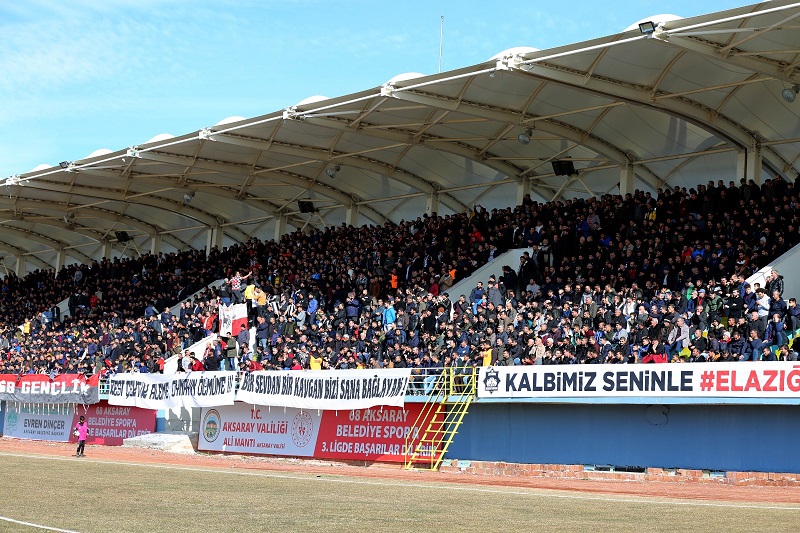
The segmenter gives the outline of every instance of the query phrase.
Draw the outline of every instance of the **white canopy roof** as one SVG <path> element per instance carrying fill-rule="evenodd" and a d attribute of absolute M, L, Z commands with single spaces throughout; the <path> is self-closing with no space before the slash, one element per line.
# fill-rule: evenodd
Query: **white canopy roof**
<path fill-rule="evenodd" d="M 789 103 L 800 83 L 800 3 L 777 0 L 689 19 L 663 15 L 651 18 L 656 31 L 645 36 L 636 25 L 620 34 L 548 50 L 520 48 L 501 53 L 484 63 L 435 75 L 401 74 L 379 87 L 336 98 L 310 97 L 290 108 L 254 118 L 230 117 L 207 129 L 179 136 L 159 135 L 140 145 L 113 152 L 101 148 L 86 158 L 4 179 L 7 194 L 0 197 L 0 252 L 9 268 L 19 256 L 28 270 L 122 254 L 232 244 L 252 237 L 269 238 L 297 228 L 415 218 L 427 208 L 443 214 L 466 211 L 476 202 L 488 207 L 514 205 L 525 191 L 540 201 L 620 192 L 630 187 L 653 191 L 664 185 L 695 185 L 709 180 L 751 178 L 763 158 L 764 172 L 794 180 L 800 168 L 800 102 Z M 570 159 L 577 172 L 570 176 L 555 176 L 551 161 Z M 297 201 L 311 201 L 317 212 L 302 213 Z M 126 231 L 133 240 L 119 243 L 116 231 Z"/>

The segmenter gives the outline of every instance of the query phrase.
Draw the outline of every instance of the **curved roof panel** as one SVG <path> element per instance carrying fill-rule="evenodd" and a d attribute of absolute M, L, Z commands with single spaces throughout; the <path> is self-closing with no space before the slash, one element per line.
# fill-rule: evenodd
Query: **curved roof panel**
<path fill-rule="evenodd" d="M 414 218 L 423 210 L 459 213 L 478 203 L 488 206 L 513 204 L 528 191 L 537 201 L 625 192 L 632 185 L 620 176 L 634 175 L 632 187 L 653 191 L 665 185 L 692 185 L 712 179 L 760 178 L 755 161 L 762 160 L 768 173 L 795 180 L 800 166 L 800 104 L 785 101 L 780 91 L 800 84 L 800 7 L 794 2 L 778 0 L 688 19 L 654 18 L 655 32 L 644 35 L 637 26 L 618 34 L 548 50 L 523 47 L 508 50 L 481 64 L 434 75 L 398 75 L 384 85 L 337 98 L 310 97 L 289 108 L 253 118 L 230 117 L 209 128 L 175 137 L 158 136 L 143 144 L 114 152 L 98 151 L 77 162 L 42 168 L 4 180 L 8 194 L 0 196 L 0 253 L 25 259 L 29 269 L 116 255 L 228 244 L 254 237 L 269 238 L 294 229 L 350 223 L 368 224 Z M 577 172 L 569 176 L 556 176 L 551 162 L 570 159 Z M 297 201 L 313 201 L 315 212 L 302 212 Z M 116 231 L 126 231 L 132 240 L 116 239 Z"/>

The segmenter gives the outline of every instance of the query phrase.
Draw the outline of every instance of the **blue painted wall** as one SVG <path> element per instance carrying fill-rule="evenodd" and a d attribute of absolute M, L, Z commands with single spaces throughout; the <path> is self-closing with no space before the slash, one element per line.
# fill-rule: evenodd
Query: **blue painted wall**
<path fill-rule="evenodd" d="M 531 463 L 630 466 L 745 471 L 800 472 L 796 451 L 800 441 L 800 407 L 784 405 L 754 406 L 742 405 L 598 405 L 585 404 L 475 403 L 471 407 L 446 457 L 454 459 Z"/>
<path fill-rule="evenodd" d="M 166 417 L 165 410 L 158 410 L 156 414 L 156 432 L 166 432 Z"/>

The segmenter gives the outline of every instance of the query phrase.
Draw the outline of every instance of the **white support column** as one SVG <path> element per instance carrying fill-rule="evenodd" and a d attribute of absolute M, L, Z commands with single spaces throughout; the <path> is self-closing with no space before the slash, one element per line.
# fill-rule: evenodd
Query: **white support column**
<path fill-rule="evenodd" d="M 25 256 L 21 254 L 15 256 L 16 258 L 16 263 L 15 272 L 18 277 L 24 277 L 26 273 L 26 268 L 27 262 Z"/>
<path fill-rule="evenodd" d="M 747 152 L 743 150 L 737 152 L 736 167 L 736 174 L 735 185 L 738 187 L 743 179 L 746 183 L 747 175 Z"/>
<path fill-rule="evenodd" d="M 208 256 L 214 247 L 221 248 L 223 230 L 218 226 L 214 227 L 209 227 L 207 231 L 206 256 Z"/>
<path fill-rule="evenodd" d="M 439 196 L 438 192 L 433 191 L 427 196 L 426 205 L 426 214 L 430 215 L 435 212 L 438 212 L 439 208 Z"/>
<path fill-rule="evenodd" d="M 151 255 L 157 256 L 161 252 L 162 248 L 162 235 L 156 234 L 151 237 L 151 243 L 150 251 Z"/>
<path fill-rule="evenodd" d="M 760 142 L 754 140 L 752 146 L 747 152 L 747 174 L 748 180 L 750 179 L 754 180 L 756 184 L 760 186 L 762 183 L 762 170 L 763 166 L 762 161 L 762 154 Z"/>
<path fill-rule="evenodd" d="M 531 182 L 526 176 L 521 179 L 517 181 L 517 195 L 516 204 L 521 205 L 523 201 L 525 196 L 531 192 Z"/>
<path fill-rule="evenodd" d="M 626 159 L 625 164 L 621 167 L 620 174 L 620 180 L 619 185 L 620 195 L 624 197 L 627 194 L 634 194 L 634 168 L 630 160 Z"/>
<path fill-rule="evenodd" d="M 287 219 L 285 215 L 281 214 L 275 218 L 274 235 L 274 239 L 277 243 L 280 239 L 286 231 Z"/>
<path fill-rule="evenodd" d="M 55 269 L 55 276 L 57 276 L 61 269 L 64 267 L 66 259 L 66 250 L 62 247 L 57 250 Z"/>
<path fill-rule="evenodd" d="M 357 203 L 353 203 L 347 208 L 346 215 L 346 221 L 345 221 L 347 225 L 357 227 L 359 218 L 359 207 Z"/>
<path fill-rule="evenodd" d="M 105 259 L 111 259 L 113 249 L 112 244 L 110 240 L 103 240 L 102 243 L 102 257 Z"/>

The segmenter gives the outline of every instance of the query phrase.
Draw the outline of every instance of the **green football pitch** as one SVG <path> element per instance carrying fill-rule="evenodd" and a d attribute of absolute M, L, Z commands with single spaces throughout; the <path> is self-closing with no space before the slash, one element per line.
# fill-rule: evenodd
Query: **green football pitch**
<path fill-rule="evenodd" d="M 455 532 L 596 531 L 630 532 L 669 531 L 744 531 L 795 532 L 800 522 L 800 505 L 677 500 L 417 481 L 387 480 L 312 474 L 224 468 L 206 468 L 4 453 L 0 453 L 0 474 L 4 484 L 0 501 L 0 532 L 66 531 L 71 532 L 180 532 L 185 531 L 252 532 L 358 532 L 387 531 L 418 532 L 451 531 Z"/>

